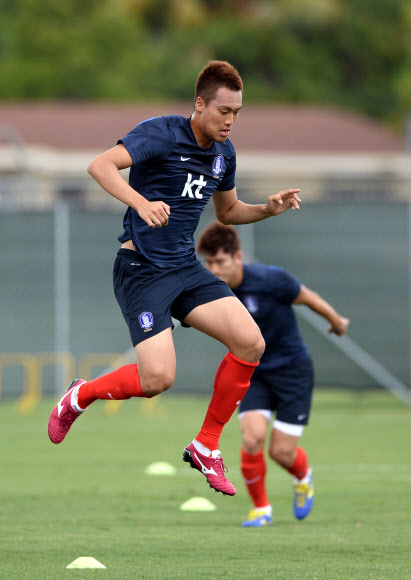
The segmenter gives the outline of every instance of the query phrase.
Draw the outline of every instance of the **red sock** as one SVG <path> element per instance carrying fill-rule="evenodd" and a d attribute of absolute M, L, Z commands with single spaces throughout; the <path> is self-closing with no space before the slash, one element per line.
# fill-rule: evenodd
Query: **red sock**
<path fill-rule="evenodd" d="M 261 508 L 269 505 L 269 501 L 267 495 L 265 486 L 266 466 L 264 451 L 254 454 L 248 454 L 242 447 L 240 460 L 241 464 L 241 470 L 247 490 L 254 504 L 255 508 Z"/>
<path fill-rule="evenodd" d="M 80 387 L 78 395 L 78 403 L 82 410 L 86 408 L 97 399 L 105 399 L 121 400 L 128 399 L 132 397 L 146 397 L 141 388 L 136 364 L 131 364 L 122 367 L 112 372 L 85 383 Z"/>
<path fill-rule="evenodd" d="M 291 474 L 298 479 L 303 479 L 306 475 L 308 471 L 309 467 L 307 455 L 304 449 L 297 447 L 296 450 L 296 457 L 292 465 L 289 468 L 285 469 Z"/>
<path fill-rule="evenodd" d="M 211 450 L 218 449 L 219 439 L 224 426 L 229 420 L 237 407 L 243 398 L 250 384 L 251 377 L 258 363 L 245 362 L 228 352 L 222 361 L 216 373 L 214 384 L 213 393 L 202 428 L 196 438 L 196 440 Z"/>

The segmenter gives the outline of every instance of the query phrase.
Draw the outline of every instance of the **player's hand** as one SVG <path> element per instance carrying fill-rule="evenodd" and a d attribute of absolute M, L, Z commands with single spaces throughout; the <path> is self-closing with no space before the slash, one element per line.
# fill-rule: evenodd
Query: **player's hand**
<path fill-rule="evenodd" d="M 280 192 L 274 195 L 269 196 L 267 204 L 266 209 L 269 214 L 274 216 L 284 212 L 291 208 L 292 209 L 299 209 L 299 203 L 301 200 L 297 195 L 300 191 L 300 189 L 289 189 Z"/>
<path fill-rule="evenodd" d="M 332 325 L 330 326 L 328 331 L 331 335 L 332 332 L 338 336 L 343 336 L 347 331 L 350 321 L 349 319 L 341 317 L 339 322 L 336 326 Z"/>
<path fill-rule="evenodd" d="M 136 209 L 141 219 L 142 219 L 152 228 L 160 228 L 167 225 L 169 221 L 170 211 L 170 206 L 162 201 L 156 201 L 152 202 L 145 200 L 145 202 Z"/>

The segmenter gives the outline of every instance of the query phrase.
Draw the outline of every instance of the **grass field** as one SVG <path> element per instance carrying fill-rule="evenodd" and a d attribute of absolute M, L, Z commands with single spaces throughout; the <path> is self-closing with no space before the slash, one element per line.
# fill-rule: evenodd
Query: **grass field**
<path fill-rule="evenodd" d="M 235 497 L 220 496 L 207 487 L 204 477 L 181 461 L 181 451 L 198 431 L 208 402 L 202 398 L 183 398 L 170 394 L 163 395 L 152 409 L 134 400 L 126 402 L 114 416 L 106 415 L 103 404 L 97 403 L 76 423 L 66 441 L 56 447 L 47 440 L 46 424 L 54 401 L 43 401 L 33 414 L 25 416 L 17 415 L 13 402 L 0 401 L 1 449 L 0 511 L 0 578 L 18 580 L 108 579 L 112 580 L 229 578 L 236 579 L 302 579 L 306 580 L 363 579 L 411 580 L 411 469 L 410 454 L 411 410 L 383 392 L 359 394 L 349 392 L 317 390 L 310 424 L 304 433 L 302 444 L 309 452 L 314 474 L 316 501 L 313 511 L 305 521 L 296 521 L 291 512 L 291 477 L 273 464 L 269 465 L 268 484 L 274 509 L 274 523 L 271 528 L 244 529 L 239 526 L 248 513 L 249 503 L 238 468 L 239 422 L 234 418 L 224 431 L 221 446 L 230 477 L 239 492 Z M 206 497 L 218 507 L 214 512 L 181 512 L 180 505 L 193 496 Z M 176 476 L 147 476 L 143 469 L 153 461 L 168 461 L 177 468 Z M 105 565 L 106 570 L 72 570 L 65 567 L 79 556 L 92 556 Z"/>

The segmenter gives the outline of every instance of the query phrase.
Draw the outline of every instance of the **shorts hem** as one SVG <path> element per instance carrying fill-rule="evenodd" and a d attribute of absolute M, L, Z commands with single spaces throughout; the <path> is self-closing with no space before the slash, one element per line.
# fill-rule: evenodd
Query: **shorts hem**
<path fill-rule="evenodd" d="M 144 341 L 150 338 L 159 334 L 165 330 L 169 328 L 173 329 L 176 327 L 175 326 L 172 322 L 171 324 L 167 324 L 162 327 L 157 328 L 150 331 L 145 332 L 137 341 L 135 337 L 131 337 L 132 343 L 134 348 L 139 344 Z"/>

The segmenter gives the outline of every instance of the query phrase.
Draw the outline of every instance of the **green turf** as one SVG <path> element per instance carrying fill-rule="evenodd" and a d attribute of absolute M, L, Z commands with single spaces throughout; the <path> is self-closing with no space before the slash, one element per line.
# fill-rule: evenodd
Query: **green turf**
<path fill-rule="evenodd" d="M 33 414 L 26 416 L 17 415 L 13 402 L 0 401 L 1 476 L 0 481 L 0 578 L 16 580 L 161 579 L 283 579 L 326 580 L 343 579 L 398 580 L 411 579 L 411 493 L 411 472 L 409 443 L 411 431 L 411 410 L 383 392 L 359 395 L 347 392 L 317 390 L 310 424 L 301 441 L 309 453 L 315 477 L 316 499 L 313 511 L 307 520 L 299 522 L 292 516 L 290 476 L 273 464 L 269 464 L 268 485 L 274 509 L 274 526 L 262 529 L 241 529 L 240 524 L 249 511 L 249 502 L 241 481 L 238 465 L 239 432 L 238 421 L 234 418 L 224 432 L 221 447 L 230 478 L 239 490 L 235 497 L 225 497 L 212 491 L 201 474 L 181 462 L 181 450 L 198 431 L 207 403 L 205 399 L 164 395 L 150 413 L 139 401 L 127 401 L 114 416 L 106 416 L 103 403 L 96 403 L 74 426 L 66 441 L 56 447 L 47 440 L 46 423 L 54 401 L 43 401 Z M 179 511 L 180 504 L 194 496 L 204 496 L 216 504 L 218 510 L 204 513 Z M 147 476 L 143 468 L 153 461 L 167 461 L 178 467 L 176 476 Z M 104 564 L 107 570 L 70 570 L 65 567 L 79 556 L 92 556 Z"/>

